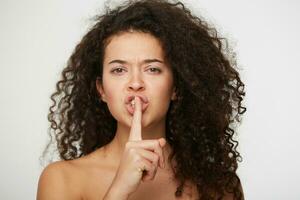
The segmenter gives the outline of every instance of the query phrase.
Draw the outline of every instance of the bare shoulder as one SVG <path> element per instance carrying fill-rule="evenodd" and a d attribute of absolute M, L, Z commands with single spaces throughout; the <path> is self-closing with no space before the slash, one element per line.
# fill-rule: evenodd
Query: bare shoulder
<path fill-rule="evenodd" d="M 106 190 L 113 177 L 113 173 L 111 173 L 111 167 L 106 165 L 107 161 L 102 155 L 101 149 L 100 151 L 89 153 L 91 154 L 73 160 L 67 161 L 59 161 L 49 164 L 41 173 L 38 185 L 37 200 L 42 200 L 55 199 L 59 200 L 62 199 L 66 200 L 71 199 L 95 199 L 95 196 L 101 196 Z M 92 193 L 94 196 L 90 197 Z"/>
<path fill-rule="evenodd" d="M 56 200 L 65 199 L 80 199 L 78 192 L 74 191 L 73 186 L 73 182 L 75 181 L 72 181 L 73 177 L 72 174 L 74 174 L 74 168 L 70 162 L 66 161 L 58 161 L 48 165 L 42 172 L 39 178 L 37 196 L 37 200 L 58 199 Z"/>

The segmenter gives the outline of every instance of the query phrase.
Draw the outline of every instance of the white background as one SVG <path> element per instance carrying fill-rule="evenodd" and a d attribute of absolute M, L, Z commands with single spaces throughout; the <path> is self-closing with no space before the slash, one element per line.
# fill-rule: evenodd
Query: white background
<path fill-rule="evenodd" d="M 300 200 L 299 184 L 300 174 L 299 144 L 300 134 L 299 128 L 300 76 L 299 64 L 300 52 L 300 18 L 299 14 L 300 6 L 299 1 L 261 1 L 257 0 L 247 1 L 185 0 L 186 4 L 193 11 L 201 14 L 211 22 L 215 24 L 224 36 L 229 38 L 237 53 L 242 77 L 246 85 L 246 99 L 245 104 L 248 110 L 239 129 L 240 151 L 244 159 L 240 166 L 238 173 L 241 178 L 245 194 L 247 200 Z M 42 168 L 39 164 L 39 157 L 48 140 L 47 131 L 49 125 L 47 119 L 48 109 L 50 105 L 50 96 L 59 77 L 60 73 L 72 51 L 91 23 L 91 17 L 102 10 L 103 4 L 102 0 L 53 0 L 49 1 L 35 0 L 0 0 L 0 132 L 1 136 L 0 143 L 0 199 L 18 200 L 35 198 L 38 180 Z"/>

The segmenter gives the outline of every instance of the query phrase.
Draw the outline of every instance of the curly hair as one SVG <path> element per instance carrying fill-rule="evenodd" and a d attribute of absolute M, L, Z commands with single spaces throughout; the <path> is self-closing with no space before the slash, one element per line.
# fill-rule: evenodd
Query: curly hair
<path fill-rule="evenodd" d="M 179 182 L 175 196 L 181 196 L 184 184 L 186 180 L 192 181 L 197 187 L 201 199 L 222 199 L 226 193 L 232 193 L 235 199 L 244 199 L 243 195 L 240 180 L 236 173 L 238 163 L 243 159 L 237 150 L 238 142 L 234 139 L 235 131 L 232 125 L 241 121 L 241 115 L 247 110 L 241 103 L 245 95 L 244 84 L 241 80 L 238 72 L 235 56 L 228 47 L 228 41 L 220 36 L 216 29 L 200 17 L 195 15 L 179 1 L 175 2 L 164 0 L 136 0 L 127 2 L 113 9 L 106 8 L 105 14 L 96 16 L 95 23 L 76 47 L 61 75 L 61 79 L 56 83 L 56 91 L 50 96 L 53 103 L 49 110 L 48 119 L 51 124 L 49 132 L 51 139 L 48 145 L 55 139 L 60 159 L 67 160 L 75 159 L 88 154 L 112 141 L 115 135 L 117 123 L 109 111 L 106 103 L 101 101 L 95 85 L 96 79 L 102 79 L 103 57 L 108 38 L 116 34 L 130 30 L 134 30 L 149 33 L 159 39 L 163 47 L 167 60 L 172 68 L 176 90 L 177 100 L 171 102 L 166 116 L 166 139 L 173 150 L 168 160 L 175 159 L 177 164 L 172 167 L 175 177 Z"/>

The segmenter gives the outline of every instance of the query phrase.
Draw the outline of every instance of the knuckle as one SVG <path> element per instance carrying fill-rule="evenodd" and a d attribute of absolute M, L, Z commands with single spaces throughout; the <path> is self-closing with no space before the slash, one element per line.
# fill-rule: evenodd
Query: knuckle
<path fill-rule="evenodd" d="M 155 154 L 154 155 L 154 162 L 156 162 L 157 163 L 159 159 L 159 155 Z"/>
<path fill-rule="evenodd" d="M 137 163 L 141 163 L 142 161 L 141 157 L 138 155 L 137 154 L 134 158 L 134 162 Z"/>
<path fill-rule="evenodd" d="M 159 148 L 160 146 L 160 144 L 158 140 L 157 141 L 156 139 L 154 143 L 155 147 Z"/>
<path fill-rule="evenodd" d="M 150 171 L 151 175 L 153 175 L 155 171 L 155 169 L 154 165 L 151 165 L 150 167 Z"/>
<path fill-rule="evenodd" d="M 134 162 L 138 163 L 142 162 L 142 157 L 138 154 L 137 153 L 133 155 L 133 158 Z"/>
<path fill-rule="evenodd" d="M 157 169 L 156 165 L 152 164 L 151 169 L 152 167 L 152 169 L 155 174 Z"/>
<path fill-rule="evenodd" d="M 129 147 L 131 148 L 128 148 L 129 155 L 130 154 L 136 154 L 136 152 L 137 152 L 135 148 Z"/>
<path fill-rule="evenodd" d="M 152 173 L 152 179 L 151 177 L 152 181 L 155 177 L 157 170 L 157 169 L 153 164 L 151 167 L 151 173 L 152 171 L 151 175 Z"/>
<path fill-rule="evenodd" d="M 158 141 L 156 140 L 152 142 L 152 147 L 155 149 L 153 150 L 157 152 L 158 151 L 160 151 L 160 145 Z"/>
<path fill-rule="evenodd" d="M 130 148 L 132 144 L 130 143 L 132 142 L 128 142 L 125 144 L 125 148 L 128 149 Z"/>

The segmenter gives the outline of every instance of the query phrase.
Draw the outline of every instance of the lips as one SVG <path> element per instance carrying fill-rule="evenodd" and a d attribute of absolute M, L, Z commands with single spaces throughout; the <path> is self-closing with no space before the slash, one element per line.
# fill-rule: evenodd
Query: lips
<path fill-rule="evenodd" d="M 134 112 L 134 108 L 131 104 L 131 102 L 134 98 L 136 96 L 140 97 L 142 105 L 142 113 L 144 113 L 147 108 L 149 104 L 148 100 L 146 96 L 138 95 L 132 95 L 128 96 L 125 100 L 126 108 L 128 112 L 129 112 L 132 116 Z"/>
<path fill-rule="evenodd" d="M 141 102 L 147 104 L 148 102 L 148 100 L 146 96 L 140 95 L 130 95 L 126 98 L 125 103 L 125 104 L 129 104 L 134 98 L 136 96 L 141 97 L 139 98 L 143 101 Z"/>

